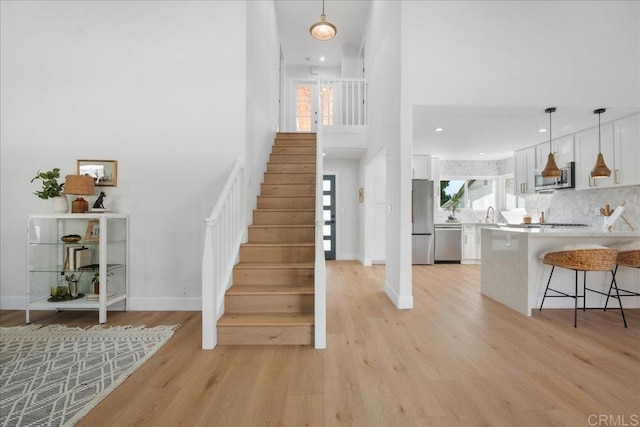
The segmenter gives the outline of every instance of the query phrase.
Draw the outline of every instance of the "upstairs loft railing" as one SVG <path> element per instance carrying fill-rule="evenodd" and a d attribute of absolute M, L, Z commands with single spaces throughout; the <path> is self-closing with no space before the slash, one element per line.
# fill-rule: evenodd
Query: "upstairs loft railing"
<path fill-rule="evenodd" d="M 224 305 L 224 294 L 230 283 L 233 269 L 245 229 L 245 215 L 244 211 L 245 193 L 243 182 L 244 160 L 238 157 L 210 216 L 204 220 L 205 228 L 204 245 L 202 267 L 202 349 L 213 349 L 217 344 L 217 332 L 216 325 L 217 321 L 223 313 Z"/>
<path fill-rule="evenodd" d="M 352 130 L 366 128 L 368 119 L 367 108 L 367 84 L 365 79 L 318 79 L 318 86 L 320 95 L 319 104 L 319 113 L 322 122 L 317 124 L 323 126 L 325 131 L 340 130 L 344 130 L 348 129 Z"/>

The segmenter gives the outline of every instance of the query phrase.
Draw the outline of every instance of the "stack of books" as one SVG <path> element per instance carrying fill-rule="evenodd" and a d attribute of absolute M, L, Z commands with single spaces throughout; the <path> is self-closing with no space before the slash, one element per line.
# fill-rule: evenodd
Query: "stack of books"
<path fill-rule="evenodd" d="M 100 294 L 91 293 L 87 293 L 86 295 L 86 299 L 89 301 L 99 301 L 100 295 Z M 110 298 L 114 296 L 115 295 L 114 292 L 107 292 L 107 298 Z"/>
<path fill-rule="evenodd" d="M 64 270 L 78 270 L 89 265 L 93 264 L 93 250 L 90 249 L 84 246 L 66 246 L 66 255 L 64 265 Z"/>

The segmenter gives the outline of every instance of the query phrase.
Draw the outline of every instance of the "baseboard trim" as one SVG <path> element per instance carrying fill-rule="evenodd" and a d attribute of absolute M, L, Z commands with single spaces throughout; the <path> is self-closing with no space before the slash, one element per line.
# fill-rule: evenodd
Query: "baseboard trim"
<path fill-rule="evenodd" d="M 201 311 L 202 307 L 201 298 L 189 297 L 182 297 L 180 298 L 130 298 L 128 302 L 129 310 L 134 311 Z M 0 306 L 0 310 L 26 310 L 26 303 L 24 297 L 3 297 Z"/>
<path fill-rule="evenodd" d="M 134 311 L 202 311 L 202 302 L 201 298 L 189 297 L 182 297 L 180 298 L 130 298 L 129 303 L 129 310 Z"/>
<path fill-rule="evenodd" d="M 408 295 L 402 296 L 397 294 L 393 288 L 385 281 L 385 286 L 384 290 L 387 295 L 393 303 L 398 309 L 413 309 L 413 295 Z"/>

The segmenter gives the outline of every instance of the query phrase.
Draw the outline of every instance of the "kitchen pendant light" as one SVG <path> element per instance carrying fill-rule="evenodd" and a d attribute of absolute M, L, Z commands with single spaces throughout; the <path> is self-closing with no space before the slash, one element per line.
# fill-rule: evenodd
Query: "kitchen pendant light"
<path fill-rule="evenodd" d="M 316 39 L 322 41 L 326 41 L 332 39 L 337 33 L 337 29 L 335 25 L 326 20 L 326 16 L 324 12 L 324 0 L 323 0 L 322 5 L 322 12 L 319 23 L 318 21 L 310 27 L 310 34 Z"/>
<path fill-rule="evenodd" d="M 549 113 L 549 153 L 547 162 L 545 167 L 541 173 L 541 176 L 547 178 L 559 178 L 562 174 L 562 172 L 557 166 L 554 155 L 552 151 L 552 135 L 551 118 L 551 114 L 557 110 L 554 106 L 549 108 L 545 109 L 545 113 Z"/>
<path fill-rule="evenodd" d="M 602 108 L 594 110 L 593 114 L 598 114 L 598 141 L 599 151 L 596 162 L 594 167 L 590 173 L 591 178 L 605 178 L 610 177 L 611 171 L 606 165 L 603 156 L 601 152 L 601 128 L 600 115 L 606 111 L 606 109 Z"/>

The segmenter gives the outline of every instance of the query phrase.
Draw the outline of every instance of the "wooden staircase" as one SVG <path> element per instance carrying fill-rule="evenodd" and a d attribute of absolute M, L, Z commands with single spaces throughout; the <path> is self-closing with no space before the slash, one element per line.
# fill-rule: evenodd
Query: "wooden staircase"
<path fill-rule="evenodd" d="M 227 290 L 225 297 L 225 313 L 217 323 L 218 343 L 224 345 L 313 345 L 314 329 L 315 204 L 316 184 L 316 135 L 312 133 L 278 133 L 272 148 L 256 209 L 253 214 L 253 222 L 248 231 L 248 243 L 241 245 L 239 261 L 233 272 L 233 286 Z"/>

